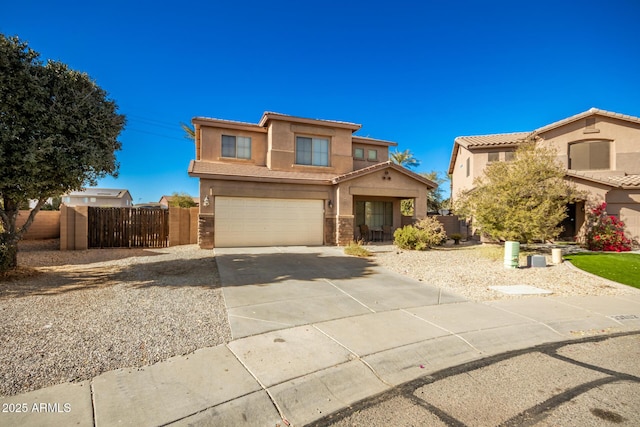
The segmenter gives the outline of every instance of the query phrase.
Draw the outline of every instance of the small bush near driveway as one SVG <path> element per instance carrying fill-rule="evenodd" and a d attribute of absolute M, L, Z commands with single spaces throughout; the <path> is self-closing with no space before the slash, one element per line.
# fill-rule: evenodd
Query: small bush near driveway
<path fill-rule="evenodd" d="M 362 241 L 352 241 L 346 246 L 344 250 L 345 254 L 353 256 L 362 257 L 368 257 L 372 255 L 372 253 L 362 246 Z"/>
<path fill-rule="evenodd" d="M 441 245 L 448 239 L 443 225 L 436 219 L 432 217 L 428 217 L 421 220 L 413 226 L 409 225 L 395 231 L 394 234 L 394 244 L 402 249 L 415 250 L 424 250 Z"/>

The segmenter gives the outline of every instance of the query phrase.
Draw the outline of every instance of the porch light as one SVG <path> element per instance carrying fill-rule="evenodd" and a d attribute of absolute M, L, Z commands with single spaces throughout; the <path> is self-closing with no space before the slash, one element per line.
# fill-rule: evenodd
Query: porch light
<path fill-rule="evenodd" d="M 210 201 L 208 196 L 205 196 L 205 197 L 203 201 L 203 205 L 204 207 L 208 207 L 210 205 Z"/>
<path fill-rule="evenodd" d="M 333 204 L 332 200 L 328 200 L 328 206 L 330 209 L 333 208 Z"/>

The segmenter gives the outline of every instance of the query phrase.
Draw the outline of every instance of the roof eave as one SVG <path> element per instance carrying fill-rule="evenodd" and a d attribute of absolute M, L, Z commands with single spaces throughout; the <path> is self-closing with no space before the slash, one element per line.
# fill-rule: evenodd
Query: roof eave
<path fill-rule="evenodd" d="M 337 128 L 342 128 L 350 130 L 352 133 L 362 128 L 362 125 L 354 123 L 319 119 L 312 119 L 272 112 L 264 112 L 258 124 L 258 125 L 265 128 L 270 120 L 276 120 L 285 121 L 318 126 Z"/>
<path fill-rule="evenodd" d="M 354 135 L 352 138 L 352 142 L 365 144 L 381 146 L 394 147 L 398 146 L 398 143 L 394 142 L 371 138 L 359 136 Z"/>
<path fill-rule="evenodd" d="M 395 170 L 423 183 L 432 189 L 438 188 L 438 185 L 432 181 L 420 175 L 390 161 L 387 161 L 365 168 L 351 172 L 350 173 L 335 177 L 332 181 L 333 184 L 337 184 L 354 179 L 379 171 L 390 168 Z"/>
<path fill-rule="evenodd" d="M 267 129 L 259 125 L 243 122 L 211 118 L 201 117 L 194 117 L 191 122 L 195 125 L 210 127 L 214 127 L 227 129 L 242 130 L 254 132 L 267 133 Z"/>

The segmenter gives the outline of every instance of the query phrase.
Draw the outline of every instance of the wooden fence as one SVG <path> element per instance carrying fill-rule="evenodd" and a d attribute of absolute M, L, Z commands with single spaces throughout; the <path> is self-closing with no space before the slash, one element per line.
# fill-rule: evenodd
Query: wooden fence
<path fill-rule="evenodd" d="M 167 247 L 169 243 L 169 212 L 165 209 L 123 208 L 110 208 L 88 207 L 88 248 L 138 247 Z"/>

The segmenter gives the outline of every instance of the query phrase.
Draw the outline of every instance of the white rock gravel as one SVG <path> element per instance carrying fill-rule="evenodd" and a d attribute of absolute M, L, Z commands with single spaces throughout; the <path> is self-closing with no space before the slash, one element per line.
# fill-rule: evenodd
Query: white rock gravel
<path fill-rule="evenodd" d="M 115 249 L 60 252 L 56 248 L 56 241 L 22 242 L 19 264 L 35 268 L 41 274 L 0 283 L 0 395 L 12 395 L 64 382 L 85 380 L 113 369 L 148 365 L 168 358 L 230 341 L 231 335 L 213 251 L 199 249 L 194 245 L 160 249 Z M 447 247 L 423 252 L 397 250 L 393 245 L 369 245 L 377 263 L 391 270 L 457 293 L 473 301 L 483 301 L 508 298 L 539 298 L 543 296 L 517 296 L 504 294 L 488 288 L 494 285 L 528 285 L 552 291 L 554 295 L 617 295 L 638 293 L 638 290 L 584 274 L 564 264 L 543 268 L 505 269 L 502 262 L 481 257 L 478 246 Z"/>
<path fill-rule="evenodd" d="M 502 260 L 492 260 L 482 255 L 482 245 L 474 245 L 448 246 L 427 251 L 410 251 L 400 250 L 392 245 L 371 245 L 367 247 L 374 255 L 377 262 L 390 270 L 454 292 L 473 301 L 486 301 L 502 299 L 545 297 L 540 295 L 510 295 L 488 288 L 492 286 L 527 285 L 551 291 L 550 296 L 601 295 L 639 294 L 640 290 L 591 275 L 581 271 L 565 262 L 558 265 L 552 264 L 550 254 L 546 255 L 547 268 L 523 268 L 513 269 L 505 268 Z M 526 266 L 526 258 L 521 255 L 520 267 Z"/>
<path fill-rule="evenodd" d="M 178 355 L 230 341 L 231 335 L 213 252 L 199 249 L 194 245 L 162 249 L 120 249 L 80 251 L 32 250 L 27 242 L 19 253 L 19 265 L 36 267 L 42 274 L 8 282 L 0 282 L 0 395 L 11 395 L 65 382 L 89 379 L 103 372 L 124 367 L 136 367 L 150 364 Z"/>

